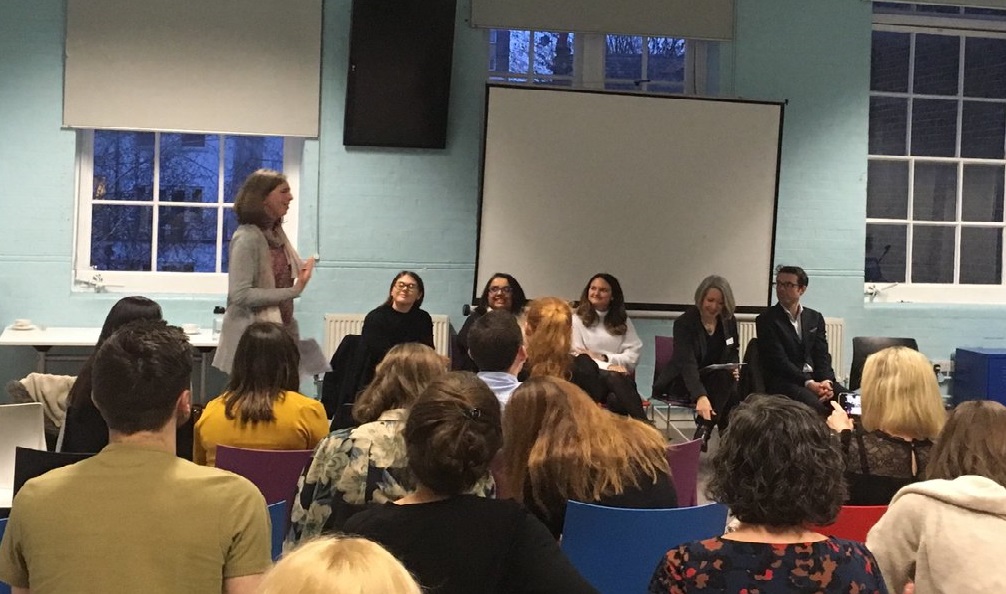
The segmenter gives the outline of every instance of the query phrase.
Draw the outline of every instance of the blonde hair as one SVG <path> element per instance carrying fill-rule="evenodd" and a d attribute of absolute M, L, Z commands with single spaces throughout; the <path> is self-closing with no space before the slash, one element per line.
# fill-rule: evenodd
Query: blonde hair
<path fill-rule="evenodd" d="M 530 377 L 550 376 L 566 379 L 570 378 L 569 368 L 571 364 L 570 355 L 572 348 L 572 310 L 567 301 L 554 297 L 545 297 L 531 301 L 528 307 L 525 320 L 525 335 L 527 355 L 526 367 Z"/>
<path fill-rule="evenodd" d="M 422 594 L 421 589 L 413 577 L 398 560 L 378 544 L 362 538 L 329 537 L 305 542 L 287 554 L 271 569 L 264 575 L 258 589 L 259 594 Z"/>
<path fill-rule="evenodd" d="M 352 412 L 354 419 L 361 423 L 369 423 L 377 420 L 385 411 L 398 408 L 408 408 L 433 380 L 447 372 L 448 359 L 438 354 L 429 346 L 418 343 L 404 343 L 392 347 L 376 367 L 374 378 L 355 401 Z"/>
<path fill-rule="evenodd" d="M 514 391 L 503 413 L 504 446 L 502 455 L 504 476 L 518 500 L 523 502 L 525 493 L 529 491 L 534 501 L 546 510 L 546 501 L 564 500 L 597 501 L 603 497 L 622 493 L 628 486 L 639 487 L 644 476 L 655 483 L 661 474 L 669 475 L 665 438 L 653 427 L 640 421 L 613 414 L 600 408 L 586 393 L 572 383 L 551 376 L 529 379 Z"/>
<path fill-rule="evenodd" d="M 868 431 L 881 430 L 887 433 L 903 435 L 915 439 L 935 439 L 944 426 L 947 417 L 932 366 L 928 359 L 917 351 L 901 346 L 895 346 L 884 349 L 868 357 L 864 367 L 861 386 L 862 402 L 862 425 Z"/>
<path fill-rule="evenodd" d="M 723 277 L 716 275 L 710 275 L 702 280 L 696 290 L 694 299 L 695 305 L 701 309 L 702 302 L 705 298 L 710 289 L 716 289 L 720 291 L 723 299 L 723 309 L 721 315 L 723 319 L 728 320 L 733 317 L 736 308 L 734 296 L 729 282 Z"/>

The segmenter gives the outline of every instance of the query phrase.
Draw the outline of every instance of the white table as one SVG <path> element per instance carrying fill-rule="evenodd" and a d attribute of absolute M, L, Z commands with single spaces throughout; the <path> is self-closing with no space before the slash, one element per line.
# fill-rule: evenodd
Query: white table
<path fill-rule="evenodd" d="M 79 361 L 83 359 L 78 355 L 47 354 L 54 347 L 94 347 L 98 340 L 101 329 L 96 327 L 32 327 L 26 330 L 16 330 L 11 326 L 6 326 L 0 336 L 0 346 L 30 346 L 37 352 L 36 372 L 45 373 L 47 361 Z M 216 348 L 218 339 L 209 329 L 202 329 L 200 333 L 188 335 L 190 343 L 197 349 L 200 367 L 199 392 L 192 398 L 196 402 L 203 402 L 205 397 L 208 356 Z"/>

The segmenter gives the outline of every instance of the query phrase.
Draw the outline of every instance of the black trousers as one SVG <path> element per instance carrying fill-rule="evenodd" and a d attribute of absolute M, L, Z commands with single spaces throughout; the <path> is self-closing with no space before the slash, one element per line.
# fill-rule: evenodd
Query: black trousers
<path fill-rule="evenodd" d="M 721 434 L 728 426 L 729 416 L 733 409 L 740 401 L 737 389 L 738 382 L 734 377 L 732 370 L 717 370 L 700 374 L 715 414 L 709 422 L 696 415 L 696 423 L 700 425 L 709 425 L 710 429 L 714 426 L 719 427 Z"/>
<path fill-rule="evenodd" d="M 840 394 L 847 391 L 845 387 L 833 381 L 832 383 L 834 398 L 822 402 L 814 392 L 802 385 L 790 384 L 783 384 L 773 385 L 769 390 L 770 393 L 776 393 L 784 395 L 792 399 L 807 405 L 820 414 L 827 416 L 833 411 L 830 402 L 833 400 L 837 402 Z"/>

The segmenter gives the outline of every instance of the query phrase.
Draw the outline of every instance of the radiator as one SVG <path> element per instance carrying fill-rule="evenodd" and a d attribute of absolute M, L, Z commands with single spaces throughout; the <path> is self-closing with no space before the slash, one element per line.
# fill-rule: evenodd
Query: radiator
<path fill-rule="evenodd" d="M 364 320 L 366 314 L 326 314 L 324 328 L 324 346 L 326 357 L 330 359 L 345 335 L 361 334 Z M 450 356 L 450 321 L 448 315 L 432 315 L 435 350 L 443 356 Z"/>
<path fill-rule="evenodd" d="M 825 318 L 826 332 L 829 351 L 832 357 L 832 367 L 840 378 L 845 371 L 844 362 L 844 320 L 840 318 Z M 743 361 L 744 351 L 749 341 L 757 336 L 756 327 L 753 317 L 749 319 L 744 319 L 738 314 L 738 329 L 740 341 L 740 355 Z"/>

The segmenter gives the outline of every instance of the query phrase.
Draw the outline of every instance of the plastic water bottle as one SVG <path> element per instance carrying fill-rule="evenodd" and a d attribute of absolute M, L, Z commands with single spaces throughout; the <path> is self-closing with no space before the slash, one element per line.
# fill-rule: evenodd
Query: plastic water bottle
<path fill-rule="evenodd" d="M 214 314 L 212 326 L 212 333 L 214 337 L 218 337 L 222 329 L 223 322 L 225 311 L 225 307 L 221 306 L 216 306 L 213 312 Z"/>

